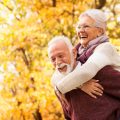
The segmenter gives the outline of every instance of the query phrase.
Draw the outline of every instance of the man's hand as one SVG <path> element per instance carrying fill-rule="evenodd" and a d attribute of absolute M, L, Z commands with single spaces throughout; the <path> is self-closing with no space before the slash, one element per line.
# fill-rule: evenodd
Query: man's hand
<path fill-rule="evenodd" d="M 97 98 L 97 96 L 102 96 L 104 88 L 97 82 L 100 80 L 96 80 L 92 79 L 93 80 L 90 80 L 83 84 L 80 88 L 80 89 L 89 95 L 94 98 Z"/>

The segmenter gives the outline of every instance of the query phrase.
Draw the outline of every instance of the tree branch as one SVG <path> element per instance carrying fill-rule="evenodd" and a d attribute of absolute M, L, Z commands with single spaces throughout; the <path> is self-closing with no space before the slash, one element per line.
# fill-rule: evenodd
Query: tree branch
<path fill-rule="evenodd" d="M 95 0 L 95 7 L 96 9 L 100 9 L 105 6 L 106 2 L 106 0 Z"/>
<path fill-rule="evenodd" d="M 24 48 L 17 48 L 18 51 L 21 51 L 23 55 L 23 59 L 26 65 L 29 66 L 29 61 L 25 52 Z"/>

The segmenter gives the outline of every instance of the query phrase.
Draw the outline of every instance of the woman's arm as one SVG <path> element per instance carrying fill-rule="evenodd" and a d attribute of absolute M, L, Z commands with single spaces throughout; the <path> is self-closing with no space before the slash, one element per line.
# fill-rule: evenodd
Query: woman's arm
<path fill-rule="evenodd" d="M 57 83 L 57 87 L 60 91 L 62 94 L 63 92 L 63 94 L 68 92 L 74 89 L 75 89 L 84 83 L 91 79 L 96 75 L 98 71 L 102 69 L 104 66 L 109 65 L 113 65 L 114 57 L 116 55 L 116 51 L 112 46 L 110 43 L 104 43 L 100 45 L 94 50 L 94 52 L 85 63 L 81 66 L 78 65 L 75 69 L 75 70 L 70 73 L 66 76 L 59 82 Z"/>

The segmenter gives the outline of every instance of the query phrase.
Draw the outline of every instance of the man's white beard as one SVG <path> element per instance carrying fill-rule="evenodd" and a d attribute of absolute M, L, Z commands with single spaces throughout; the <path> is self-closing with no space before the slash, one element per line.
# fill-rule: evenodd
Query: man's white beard
<path fill-rule="evenodd" d="M 51 81 L 53 86 L 56 86 L 58 82 L 61 82 L 59 81 L 72 71 L 72 69 L 71 65 L 63 63 L 63 64 L 60 65 L 62 66 L 63 65 L 67 65 L 67 71 L 65 72 L 61 72 L 57 69 L 60 68 L 60 66 L 56 68 L 56 70 L 52 77 Z"/>
<path fill-rule="evenodd" d="M 53 86 L 56 86 L 58 82 L 68 74 L 71 72 L 72 72 L 74 63 L 74 58 L 72 52 L 71 54 L 71 64 L 62 63 L 61 65 L 57 66 L 56 65 L 56 70 L 52 77 L 51 81 Z M 61 72 L 57 69 L 59 68 L 65 66 L 63 65 L 67 65 L 67 69 L 66 72 Z"/>
<path fill-rule="evenodd" d="M 73 54 L 71 52 L 71 64 L 63 63 L 57 66 L 56 65 L 56 69 L 59 73 L 60 74 L 64 75 L 64 76 L 68 74 L 73 70 L 74 60 Z M 64 72 L 60 72 L 58 69 L 63 67 L 66 66 L 67 66 L 67 70 Z"/>
<path fill-rule="evenodd" d="M 60 74 L 66 75 L 72 71 L 72 68 L 70 64 L 63 63 L 58 66 L 56 66 L 56 69 L 59 73 Z M 63 67 L 66 66 L 67 68 L 68 69 L 64 72 L 60 72 L 58 69 Z"/>

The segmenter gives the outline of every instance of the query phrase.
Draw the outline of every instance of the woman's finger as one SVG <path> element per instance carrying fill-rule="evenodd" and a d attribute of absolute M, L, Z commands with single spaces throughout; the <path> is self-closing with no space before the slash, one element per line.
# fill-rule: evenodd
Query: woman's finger
<path fill-rule="evenodd" d="M 103 94 L 103 90 L 99 89 L 101 88 L 96 87 L 92 90 L 95 91 L 96 91 L 102 94 Z"/>
<path fill-rule="evenodd" d="M 102 96 L 103 93 L 101 91 L 97 90 L 98 91 L 95 90 L 91 93 L 99 96 Z"/>
<path fill-rule="evenodd" d="M 90 92 L 89 95 L 93 98 L 97 99 L 97 96 Z"/>
<path fill-rule="evenodd" d="M 96 83 L 95 86 L 100 89 L 103 90 L 105 89 L 102 87 L 103 86 L 98 83 Z"/>

